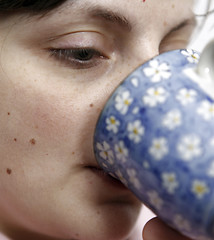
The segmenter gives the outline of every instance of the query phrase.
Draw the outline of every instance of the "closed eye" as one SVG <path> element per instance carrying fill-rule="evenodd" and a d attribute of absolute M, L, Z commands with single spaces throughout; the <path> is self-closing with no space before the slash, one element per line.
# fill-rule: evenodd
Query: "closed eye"
<path fill-rule="evenodd" d="M 50 50 L 51 54 L 51 56 L 58 60 L 59 61 L 66 64 L 72 68 L 77 69 L 85 69 L 89 68 L 94 67 L 100 64 L 102 60 L 108 59 L 108 57 L 101 53 L 97 50 L 92 48 L 75 48 L 71 49 L 52 49 Z"/>

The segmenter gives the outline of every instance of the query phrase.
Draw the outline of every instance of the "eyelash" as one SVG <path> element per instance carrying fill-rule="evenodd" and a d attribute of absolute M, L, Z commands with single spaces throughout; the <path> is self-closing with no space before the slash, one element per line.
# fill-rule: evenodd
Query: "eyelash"
<path fill-rule="evenodd" d="M 74 69 L 86 69 L 91 68 L 97 66 L 101 63 L 102 60 L 108 59 L 109 58 L 97 50 L 92 48 L 72 48 L 70 49 L 52 49 L 50 50 L 51 54 L 51 56 L 62 62 L 66 63 L 67 64 Z"/>

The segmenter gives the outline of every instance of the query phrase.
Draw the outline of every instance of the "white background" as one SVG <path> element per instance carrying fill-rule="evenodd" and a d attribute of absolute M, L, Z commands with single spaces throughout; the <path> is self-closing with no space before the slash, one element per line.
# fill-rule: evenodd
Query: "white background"
<path fill-rule="evenodd" d="M 201 52 L 208 42 L 209 42 L 213 39 L 214 41 L 214 11 L 211 15 L 210 13 L 209 16 L 207 18 L 203 17 L 197 17 L 197 19 L 200 26 L 200 23 L 205 19 L 206 19 L 203 29 L 199 32 L 197 31 L 193 37 L 192 41 L 189 46 L 189 47 Z M 194 11 L 197 14 L 204 14 L 207 12 L 206 5 L 207 1 L 205 0 L 196 0 L 196 5 Z M 212 11 L 213 8 L 214 10 L 214 0 L 213 0 L 210 7 L 210 11 Z"/>

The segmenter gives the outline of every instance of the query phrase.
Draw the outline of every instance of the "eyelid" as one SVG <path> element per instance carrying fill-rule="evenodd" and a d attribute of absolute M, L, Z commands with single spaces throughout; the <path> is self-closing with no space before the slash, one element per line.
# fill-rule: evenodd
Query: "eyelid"
<path fill-rule="evenodd" d="M 111 58 L 113 51 L 113 45 L 109 38 L 102 34 L 97 32 L 90 31 L 88 32 L 75 32 L 66 34 L 51 40 L 47 49 L 51 56 L 60 62 L 72 69 L 87 69 L 95 67 L 101 64 L 103 67 L 104 59 L 106 63 Z M 83 51 L 89 51 L 93 58 L 83 61 L 76 56 Z"/>
<path fill-rule="evenodd" d="M 112 44 L 110 40 L 100 33 L 96 32 L 87 31 L 85 32 L 79 32 L 69 33 L 67 34 L 52 40 L 50 43 L 50 48 L 54 49 L 65 49 L 84 48 L 92 48 L 96 49 L 102 53 L 104 48 L 105 49 L 105 53 L 110 53 L 112 50 Z"/>

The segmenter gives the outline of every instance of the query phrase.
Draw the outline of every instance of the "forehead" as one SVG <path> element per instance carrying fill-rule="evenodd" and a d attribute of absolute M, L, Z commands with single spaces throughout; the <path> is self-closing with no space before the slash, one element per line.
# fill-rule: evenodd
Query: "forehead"
<path fill-rule="evenodd" d="M 99 21 L 104 20 L 108 22 L 113 22 L 118 23 L 125 28 L 130 29 L 132 26 L 140 24 L 145 26 L 147 24 L 154 24 L 162 19 L 167 21 L 173 25 L 180 22 L 180 19 L 188 19 L 192 13 L 193 4 L 194 0 L 145 0 L 98 0 L 69 0 L 62 4 L 59 8 L 55 9 L 45 16 L 45 17 L 54 21 L 58 21 L 58 25 L 61 19 L 66 23 L 66 19 L 69 22 L 84 21 L 89 23 L 94 20 Z"/>
<path fill-rule="evenodd" d="M 75 11 L 79 10 L 83 10 L 86 13 L 97 8 L 102 8 L 118 10 L 131 15 L 131 13 L 136 16 L 136 15 L 142 18 L 143 18 L 142 12 L 148 12 L 155 17 L 155 13 L 159 12 L 160 14 L 162 9 L 166 10 L 161 13 L 163 14 L 169 14 L 171 10 L 172 11 L 177 9 L 177 11 L 181 10 L 190 9 L 194 6 L 193 5 L 194 0 L 158 0 L 102 0 L 68 0 L 59 8 L 58 9 L 57 13 L 65 13 L 73 9 Z M 179 15 L 178 15 L 174 17 L 179 17 Z M 181 13 L 183 11 L 180 11 L 180 15 Z"/>

